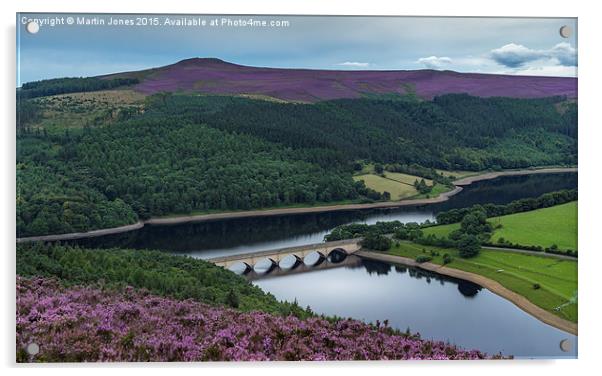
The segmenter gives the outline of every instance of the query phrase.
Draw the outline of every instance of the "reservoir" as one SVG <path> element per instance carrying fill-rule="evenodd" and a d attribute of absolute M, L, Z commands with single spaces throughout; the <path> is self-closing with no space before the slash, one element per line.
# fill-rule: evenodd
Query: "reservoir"
<path fill-rule="evenodd" d="M 419 332 L 423 338 L 443 340 L 467 348 L 474 348 L 493 354 L 500 353 L 517 357 L 554 358 L 576 356 L 576 337 L 541 322 L 504 299 L 474 284 L 415 269 L 350 256 L 338 263 L 327 261 L 315 268 L 303 265 L 289 272 L 277 269 L 266 274 L 251 273 L 247 276 L 252 282 L 281 300 L 296 301 L 302 306 L 310 306 L 315 313 L 360 319 L 369 322 L 388 320 L 390 326 L 405 331 Z M 547 192 L 577 187 L 577 173 L 565 173 L 502 177 L 491 180 L 475 182 L 445 202 L 426 206 L 348 211 L 223 220 L 211 222 L 190 223 L 168 226 L 147 226 L 131 232 L 75 241 L 79 245 L 90 247 L 117 247 L 141 249 L 154 249 L 206 259 L 215 257 L 309 244 L 322 242 L 325 235 L 338 225 L 353 223 L 375 223 L 379 221 L 423 222 L 427 220 L 433 221 L 437 212 L 478 204 L 492 203 L 501 204 L 522 198 L 535 197 Z M 568 338 L 573 346 L 571 352 L 562 352 L 559 342 Z"/>

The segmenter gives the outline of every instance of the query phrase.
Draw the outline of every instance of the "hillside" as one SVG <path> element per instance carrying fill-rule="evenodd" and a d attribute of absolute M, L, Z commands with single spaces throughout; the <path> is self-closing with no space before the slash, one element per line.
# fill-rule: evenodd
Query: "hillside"
<path fill-rule="evenodd" d="M 191 300 L 179 300 L 157 296 L 133 289 L 111 290 L 77 286 L 66 288 L 61 286 L 54 280 L 37 278 L 29 279 L 17 277 L 17 362 L 46 362 L 183 361 L 352 360 L 406 359 L 482 359 L 490 357 L 476 350 L 468 351 L 441 341 L 422 340 L 413 336 L 399 334 L 385 325 L 370 325 L 351 319 L 330 322 L 320 318 L 300 320 L 292 316 L 278 317 L 260 312 L 243 313 L 230 309 L 213 307 Z M 22 350 L 33 341 L 44 344 L 35 358 Z"/>
<path fill-rule="evenodd" d="M 408 71 L 401 70 L 389 71 L 356 71 L 292 69 L 253 67 L 234 64 L 214 58 L 191 58 L 171 65 L 147 70 L 114 74 L 101 77 L 107 79 L 136 79 L 141 82 L 134 87 L 137 91 L 147 94 L 181 91 L 215 94 L 228 94 L 275 98 L 281 100 L 301 102 L 310 102 L 346 98 L 356 98 L 376 95 L 399 94 L 415 94 L 424 99 L 430 99 L 439 95 L 454 93 L 466 93 L 474 96 L 485 97 L 500 96 L 522 98 L 530 98 L 556 96 L 577 97 L 577 79 L 560 77 L 543 77 L 461 73 L 450 71 L 422 70 Z"/>
<path fill-rule="evenodd" d="M 157 216 L 348 202 L 369 202 L 388 199 L 384 194 L 353 180 L 353 172 L 364 163 L 381 163 L 390 172 L 402 172 L 433 179 L 433 168 L 448 170 L 474 170 L 575 164 L 577 146 L 576 103 L 562 114 L 555 110 L 560 98 L 523 99 L 507 98 L 483 98 L 454 94 L 438 97 L 433 101 L 415 101 L 363 99 L 345 99 L 308 104 L 280 103 L 236 97 L 157 94 L 146 98 L 143 111 L 116 108 L 117 117 L 110 121 L 100 119 L 99 124 L 65 128 L 22 123 L 18 130 L 17 147 L 17 231 L 20 237 L 85 231 L 118 226 Z M 45 98 L 33 98 L 23 103 L 37 102 Z"/>

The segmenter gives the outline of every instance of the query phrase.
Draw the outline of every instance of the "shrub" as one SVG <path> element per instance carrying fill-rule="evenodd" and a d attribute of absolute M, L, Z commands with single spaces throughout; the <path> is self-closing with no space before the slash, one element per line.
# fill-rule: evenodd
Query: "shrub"
<path fill-rule="evenodd" d="M 231 307 L 234 308 L 239 308 L 239 298 L 235 291 L 231 289 L 230 290 L 226 297 L 226 304 Z"/>
<path fill-rule="evenodd" d="M 417 263 L 421 263 L 428 262 L 432 260 L 432 256 L 420 255 L 418 256 L 417 256 L 415 260 Z"/>
<path fill-rule="evenodd" d="M 357 320 L 343 319 L 332 322 L 316 317 L 302 321 L 292 316 L 279 317 L 256 311 L 245 313 L 221 307 L 213 307 L 191 300 L 179 300 L 153 295 L 131 288 L 112 290 L 75 286 L 66 288 L 59 285 L 55 280 L 38 278 L 29 280 L 17 277 L 16 321 L 17 325 L 16 344 L 17 362 L 113 362 L 152 361 L 156 362 L 179 361 L 247 361 L 318 360 L 445 359 L 482 359 L 488 356 L 476 350 L 468 351 L 441 341 L 422 340 L 413 336 L 394 333 L 387 324 L 372 326 Z M 41 344 L 39 353 L 35 357 L 22 350 L 33 340 Z"/>
<path fill-rule="evenodd" d="M 369 249 L 380 251 L 385 251 L 391 249 L 392 241 L 388 237 L 378 234 L 369 233 L 365 236 L 361 243 L 362 246 Z"/>
<path fill-rule="evenodd" d="M 452 262 L 453 260 L 452 256 L 448 255 L 450 254 L 447 254 L 447 253 L 443 255 L 443 262 L 444 264 L 448 264 Z"/>
<path fill-rule="evenodd" d="M 537 290 L 540 289 L 541 285 L 540 287 L 540 284 L 536 283 L 533 284 L 533 289 Z"/>

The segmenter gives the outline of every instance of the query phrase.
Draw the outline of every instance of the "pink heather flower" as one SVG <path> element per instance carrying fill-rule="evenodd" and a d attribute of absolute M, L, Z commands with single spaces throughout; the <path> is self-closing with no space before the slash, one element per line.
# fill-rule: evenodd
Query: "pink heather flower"
<path fill-rule="evenodd" d="M 485 359 L 486 355 L 476 350 L 467 351 L 448 344 L 394 335 L 386 322 L 372 327 L 359 321 L 347 319 L 332 323 L 317 317 L 304 320 L 291 316 L 282 317 L 260 312 L 243 313 L 235 310 L 211 306 L 191 300 L 182 301 L 151 295 L 147 292 L 129 288 L 118 291 L 107 291 L 89 287 L 62 288 L 55 280 L 39 278 L 28 279 L 17 277 L 17 305 L 16 332 L 17 362 L 32 362 L 196 361 L 340 360 L 433 359 Z M 40 345 L 40 352 L 33 357 L 24 350 L 30 342 Z"/>

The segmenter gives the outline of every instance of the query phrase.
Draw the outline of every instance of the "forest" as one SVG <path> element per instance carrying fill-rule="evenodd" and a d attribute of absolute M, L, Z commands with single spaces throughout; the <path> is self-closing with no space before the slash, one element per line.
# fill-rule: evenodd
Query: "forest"
<path fill-rule="evenodd" d="M 61 94 L 68 93 L 94 91 L 111 89 L 123 86 L 133 85 L 139 82 L 136 78 L 126 78 L 104 79 L 93 77 L 87 77 L 85 78 L 60 78 L 36 81 L 32 82 L 24 83 L 20 89 L 17 89 L 17 99 L 24 99 Z"/>
<path fill-rule="evenodd" d="M 576 163 L 576 104 L 570 104 L 567 110 L 560 114 L 557 106 L 564 98 L 521 99 L 507 98 L 481 98 L 460 94 L 453 94 L 437 97 L 432 101 L 386 100 L 372 99 L 349 99 L 320 102 L 313 104 L 279 103 L 224 96 L 218 97 L 190 96 L 166 94 L 151 98 L 149 110 L 155 113 L 175 115 L 222 130 L 251 135 L 287 146 L 299 151 L 306 157 L 328 167 L 335 162 L 362 160 L 384 163 L 415 164 L 449 170 L 468 170 L 477 171 L 489 168 L 521 168 L 536 165 L 567 164 Z"/>
<path fill-rule="evenodd" d="M 320 102 L 315 104 L 281 103 L 237 97 L 160 93 L 146 98 L 143 111 L 114 122 L 50 133 L 25 124 L 36 117 L 34 111 L 23 119 L 17 138 L 17 232 L 19 237 L 84 231 L 118 226 L 154 216 L 341 202 L 367 202 L 383 199 L 383 195 L 369 189 L 360 181 L 354 182 L 352 175 L 358 163 L 381 163 L 397 170 L 427 171 L 432 174 L 433 168 L 473 170 L 576 164 L 577 153 L 576 104 L 570 102 L 565 111 L 557 110 L 564 98 L 524 99 L 471 97 L 466 95 L 447 95 L 431 101 L 379 99 L 368 98 Z M 53 83 L 34 83 L 19 90 L 51 90 Z M 70 81 L 56 90 L 68 90 L 79 83 Z M 26 109 L 30 100 L 22 100 L 20 106 Z"/>

